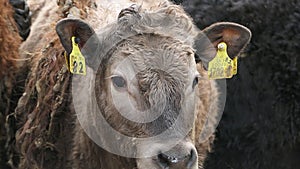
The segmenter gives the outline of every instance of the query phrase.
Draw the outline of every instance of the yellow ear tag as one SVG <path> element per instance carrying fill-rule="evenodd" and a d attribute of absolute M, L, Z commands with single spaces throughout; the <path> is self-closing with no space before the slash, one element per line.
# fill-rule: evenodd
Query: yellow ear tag
<path fill-rule="evenodd" d="M 75 37 L 73 36 L 71 40 L 72 40 L 72 51 L 69 57 L 69 64 L 70 72 L 74 74 L 86 75 L 86 68 L 85 59 L 80 51 L 80 50 L 77 43 L 75 41 Z"/>
<path fill-rule="evenodd" d="M 228 55 L 227 52 L 227 46 L 225 42 L 222 42 L 218 44 L 218 48 L 217 53 L 214 59 L 209 62 L 208 67 L 208 75 L 210 79 L 217 79 L 230 78 L 235 74 L 237 73 L 237 59 L 232 60 Z"/>
<path fill-rule="evenodd" d="M 238 62 L 237 64 L 238 58 L 239 57 L 235 57 L 233 60 L 233 75 L 236 75 L 237 73 L 237 66 Z"/>

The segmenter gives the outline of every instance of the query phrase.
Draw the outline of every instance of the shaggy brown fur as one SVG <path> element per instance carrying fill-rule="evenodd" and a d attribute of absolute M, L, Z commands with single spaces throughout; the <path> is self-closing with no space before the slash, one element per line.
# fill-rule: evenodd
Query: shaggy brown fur
<path fill-rule="evenodd" d="M 18 130 L 16 134 L 16 143 L 20 159 L 14 163 L 17 168 L 24 169 L 69 168 L 73 165 L 73 168 L 133 168 L 137 167 L 136 160 L 117 156 L 107 152 L 99 147 L 90 139 L 86 135 L 78 122 L 75 118 L 74 106 L 72 102 L 70 82 L 72 77 L 67 70 L 62 53 L 64 51 L 54 31 L 55 24 L 62 18 L 71 15 L 89 21 L 95 28 L 100 30 L 109 23 L 116 20 L 119 12 L 111 6 L 104 4 L 96 4 L 92 1 L 74 1 L 70 5 L 59 0 L 59 6 L 50 1 L 40 2 L 45 3 L 38 14 L 33 24 L 32 32 L 27 41 L 21 46 L 21 53 L 24 58 L 32 58 L 28 63 L 30 70 L 23 95 L 20 99 L 15 113 L 15 117 L 18 122 Z M 206 117 L 214 119 L 213 115 L 208 115 L 209 112 L 214 113 L 217 108 L 217 89 L 214 82 L 207 79 L 206 72 L 200 63 L 197 66 L 198 71 L 204 78 L 199 81 L 199 99 L 197 116 L 194 123 L 194 127 L 189 136 L 196 146 L 198 153 L 198 162 L 201 169 L 206 153 L 209 149 L 212 138 L 204 143 L 197 142 Z M 160 29 L 156 33 L 175 38 L 171 42 L 175 42 L 181 45 L 186 45 L 192 48 L 193 43 L 186 36 L 196 37 L 195 28 L 191 20 L 183 11 L 180 7 L 172 5 L 168 6 L 158 5 L 160 1 L 157 0 L 151 9 L 152 4 L 145 1 L 145 7 L 154 13 L 166 13 L 174 17 L 179 17 L 175 25 L 176 29 Z M 145 21 L 138 24 L 136 30 L 148 31 L 146 34 L 154 33 Z M 103 73 L 110 73 L 106 68 L 110 66 L 101 61 Z M 114 28 L 119 28 L 118 25 L 104 29 L 109 30 L 113 33 Z M 195 64 L 190 52 L 188 61 Z M 113 40 L 117 37 L 109 36 L 109 31 L 105 35 Z M 103 107 L 105 101 L 110 101 L 101 96 Z M 63 44 L 67 52 L 70 53 L 70 49 Z M 145 18 L 152 16 L 144 13 Z M 100 82 L 104 77 L 97 77 Z M 130 126 L 130 123 L 120 123 L 125 125 Z M 176 48 L 177 53 L 181 52 L 179 48 Z M 112 121 L 117 125 L 120 121 Z M 106 43 L 114 43 L 107 40 Z M 101 90 L 105 91 L 105 85 Z M 152 18 L 159 20 L 159 14 L 157 18 Z"/>
<path fill-rule="evenodd" d="M 0 78 L 2 79 L 7 75 L 12 74 L 16 69 L 16 61 L 19 57 L 17 50 L 20 45 L 21 41 L 19 36 L 18 35 L 18 31 L 15 22 L 13 18 L 13 10 L 11 6 L 8 1 L 9 0 L 1 0 L 0 3 L 1 7 L 0 16 L 0 44 L 1 42 L 0 49 L 0 57 L 1 55 L 0 62 Z"/>
<path fill-rule="evenodd" d="M 18 154 L 21 158 L 13 162 L 16 168 L 66 168 L 67 160 L 67 156 L 69 153 L 71 143 L 73 123 L 73 115 L 67 112 L 72 112 L 69 108 L 70 103 L 69 86 L 69 81 L 70 75 L 65 65 L 65 61 L 62 48 L 56 35 L 54 30 L 56 22 L 66 15 L 62 10 L 63 6 L 56 6 L 55 2 L 44 2 L 40 1 L 40 11 L 33 24 L 32 33 L 27 40 L 22 46 L 20 51 L 23 58 L 30 58 L 29 62 L 25 63 L 30 69 L 23 95 L 20 99 L 15 112 L 15 117 L 18 123 L 17 128 L 19 128 L 16 134 L 16 139 Z M 78 2 L 75 4 L 79 5 L 82 4 Z"/>
<path fill-rule="evenodd" d="M 299 168 L 300 164 L 299 158 L 300 154 L 300 61 L 299 53 L 300 43 L 300 0 L 275 0 L 269 1 L 251 0 L 218 1 L 204 0 L 187 0 L 182 3 L 186 10 L 194 19 L 199 28 L 203 28 L 212 23 L 225 20 L 246 25 L 253 32 L 253 37 L 247 53 L 248 58 L 241 59 L 239 63 L 239 75 L 227 81 L 227 94 L 226 105 L 222 119 L 218 128 L 217 140 L 214 144 L 215 149 L 208 159 L 206 166 L 209 169 L 241 169 L 264 169 L 269 168 L 292 169 Z"/>
<path fill-rule="evenodd" d="M 1 7 L 0 14 L 0 148 L 0 166 L 4 168 L 6 167 L 6 151 L 5 144 L 7 136 L 6 135 L 5 125 L 4 127 L 6 116 L 13 111 L 12 106 L 13 108 L 13 101 L 11 100 L 13 89 L 14 84 L 15 85 L 16 81 L 15 74 L 17 70 L 17 59 L 19 58 L 18 49 L 21 43 L 21 39 L 18 33 L 17 27 L 13 18 L 13 10 L 8 0 L 0 0 L 0 9 Z"/>

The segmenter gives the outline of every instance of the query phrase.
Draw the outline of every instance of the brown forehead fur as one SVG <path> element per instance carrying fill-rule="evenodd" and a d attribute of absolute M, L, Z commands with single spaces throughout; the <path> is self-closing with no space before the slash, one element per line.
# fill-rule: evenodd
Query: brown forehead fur
<path fill-rule="evenodd" d="M 193 49 L 189 46 L 184 44 L 178 40 L 170 37 L 164 37 L 160 35 L 148 34 L 143 35 L 138 35 L 130 38 L 125 41 L 117 47 L 117 51 L 115 53 L 112 57 L 110 62 L 117 62 L 127 57 L 133 62 L 136 73 L 140 72 L 146 74 L 150 74 L 151 71 L 158 72 L 156 71 L 164 72 L 163 74 L 170 77 L 175 78 L 176 81 L 180 81 L 180 83 L 185 84 L 188 78 L 188 74 L 192 63 L 194 59 L 193 53 Z"/>

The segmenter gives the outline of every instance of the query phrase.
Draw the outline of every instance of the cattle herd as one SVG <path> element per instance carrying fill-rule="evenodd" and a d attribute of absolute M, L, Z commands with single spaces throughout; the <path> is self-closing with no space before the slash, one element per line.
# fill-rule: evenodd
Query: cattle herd
<path fill-rule="evenodd" d="M 299 90 L 300 84 L 298 51 L 300 38 L 300 2 L 291 0 L 277 0 L 264 2 L 243 0 L 227 1 L 193 0 L 189 1 L 145 0 L 59 0 L 55 1 L 39 0 L 0 0 L 0 169 L 69 169 L 99 169 L 117 168 L 132 169 L 195 169 L 243 168 L 248 169 L 271 168 L 294 169 L 299 163 L 297 158 L 300 154 L 300 139 Z M 224 81 L 208 79 L 208 63 L 218 54 L 221 42 L 226 42 L 228 56 L 232 59 L 239 57 L 238 74 L 227 81 L 227 97 L 223 116 L 215 134 L 213 129 L 218 123 L 223 111 L 222 107 L 224 90 Z"/>

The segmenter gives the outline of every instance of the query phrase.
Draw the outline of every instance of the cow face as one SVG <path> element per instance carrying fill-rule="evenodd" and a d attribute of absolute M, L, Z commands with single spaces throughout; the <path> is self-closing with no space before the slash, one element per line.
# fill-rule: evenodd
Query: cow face
<path fill-rule="evenodd" d="M 183 28 L 193 29 L 189 26 L 176 26 L 178 20 L 167 18 L 160 15 L 138 14 L 131 9 L 122 13 L 135 12 L 126 19 L 119 19 L 118 23 L 110 25 L 104 30 L 96 34 L 90 26 L 81 20 L 73 19 L 66 19 L 59 22 L 56 29 L 63 46 L 68 54 L 72 52 L 71 37 L 75 36 L 78 40 L 79 47 L 86 59 L 87 66 L 93 70 L 92 75 L 87 74 L 87 76 L 94 76 L 93 85 L 95 97 L 98 108 L 95 114 L 88 115 L 91 119 L 97 137 L 101 138 L 97 144 L 114 148 L 107 150 L 119 155 L 136 158 L 136 164 L 138 168 L 169 168 L 194 169 L 198 168 L 198 153 L 195 147 L 196 139 L 195 133 L 196 125 L 195 118 L 201 110 L 196 109 L 199 100 L 198 93 L 198 81 L 206 78 L 201 77 L 203 69 L 197 69 L 196 63 L 205 65 L 215 56 L 217 43 L 222 42 L 228 43 L 228 52 L 231 57 L 237 56 L 249 41 L 251 35 L 249 30 L 241 25 L 230 23 L 219 23 L 195 34 L 189 34 L 189 31 L 183 30 L 187 37 L 192 37 L 192 43 L 182 40 L 182 33 L 179 38 L 173 31 L 180 33 Z M 166 30 L 171 31 L 163 31 L 159 28 L 157 23 L 164 24 Z M 186 24 L 192 23 L 188 17 L 180 17 L 187 20 Z M 105 121 L 97 120 L 100 113 Z M 119 150 L 126 155 L 116 153 L 115 149 Z M 133 18 L 138 20 L 127 22 Z M 104 123 L 109 124 L 103 128 Z"/>
<path fill-rule="evenodd" d="M 138 160 L 138 166 L 141 168 L 154 168 L 165 167 L 169 165 L 192 168 L 192 166 L 197 166 L 197 152 L 188 135 L 191 130 L 194 122 L 197 86 L 199 77 L 192 48 L 170 37 L 162 37 L 158 35 L 148 34 L 133 36 L 117 46 L 111 57 L 107 62 L 107 68 L 104 75 L 98 77 L 106 77 L 105 84 L 108 88 L 104 91 L 111 100 L 107 106 L 111 110 L 105 112 L 107 117 L 111 117 L 109 123 L 118 131 L 126 135 L 136 138 L 149 138 L 148 144 L 141 142 L 137 142 L 137 153 L 147 156 L 154 155 L 154 157 Z M 169 134 L 162 134 L 167 131 Z M 102 91 L 100 89 L 95 91 Z M 158 137 L 155 139 L 151 138 Z"/>

